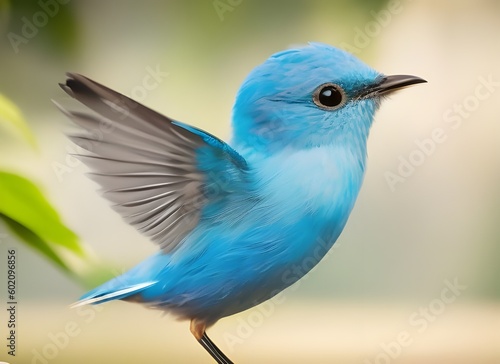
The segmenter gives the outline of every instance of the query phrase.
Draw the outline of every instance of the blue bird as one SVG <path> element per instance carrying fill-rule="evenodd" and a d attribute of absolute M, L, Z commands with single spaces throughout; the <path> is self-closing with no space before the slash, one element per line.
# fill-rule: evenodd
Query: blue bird
<path fill-rule="evenodd" d="M 159 251 L 130 270 L 83 295 L 75 306 L 118 300 L 137 302 L 149 307 L 170 312 L 179 318 L 189 320 L 192 334 L 218 363 L 233 363 L 206 335 L 206 329 L 222 318 L 250 308 L 272 297 L 297 281 L 318 263 L 336 241 L 344 227 L 360 190 L 366 166 L 367 140 L 374 115 L 383 97 L 401 88 L 426 81 L 418 77 L 404 75 L 386 76 L 372 69 L 347 52 L 324 44 L 312 43 L 305 47 L 277 52 L 250 73 L 237 94 L 232 117 L 233 136 L 229 144 L 204 131 L 164 116 L 114 91 L 79 74 L 70 73 L 62 89 L 88 107 L 88 111 L 64 111 L 81 130 L 70 139 L 85 150 L 79 157 L 92 171 L 90 175 L 102 188 L 102 193 L 124 220 L 159 245 Z M 194 88 L 192 97 L 198 97 L 198 91 Z"/>

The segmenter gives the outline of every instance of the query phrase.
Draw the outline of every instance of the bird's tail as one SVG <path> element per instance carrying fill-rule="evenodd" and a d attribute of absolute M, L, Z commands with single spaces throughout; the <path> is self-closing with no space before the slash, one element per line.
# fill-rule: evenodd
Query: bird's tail
<path fill-rule="evenodd" d="M 83 295 L 80 299 L 70 307 L 77 307 L 89 304 L 98 304 L 113 300 L 130 299 L 138 298 L 133 296 L 144 291 L 157 283 L 159 274 L 169 262 L 169 257 L 160 253 L 158 253 L 151 256 L 127 272 L 108 281 Z"/>
<path fill-rule="evenodd" d="M 157 283 L 157 281 L 151 281 L 137 284 L 119 289 L 106 289 L 106 286 L 110 286 L 110 284 L 115 280 L 112 280 L 101 286 L 87 293 L 80 298 L 81 299 L 69 307 L 74 308 L 89 304 L 98 304 L 106 302 L 112 300 L 117 300 L 126 298 L 140 292 L 149 287 Z"/>

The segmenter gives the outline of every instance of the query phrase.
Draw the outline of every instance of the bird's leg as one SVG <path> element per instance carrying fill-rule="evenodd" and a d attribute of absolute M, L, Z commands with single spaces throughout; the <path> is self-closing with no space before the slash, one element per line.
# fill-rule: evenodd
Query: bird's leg
<path fill-rule="evenodd" d="M 207 335 L 205 331 L 206 327 L 205 323 L 192 318 L 190 326 L 190 330 L 193 335 L 196 339 L 215 360 L 219 364 L 234 364 L 213 342 Z"/>

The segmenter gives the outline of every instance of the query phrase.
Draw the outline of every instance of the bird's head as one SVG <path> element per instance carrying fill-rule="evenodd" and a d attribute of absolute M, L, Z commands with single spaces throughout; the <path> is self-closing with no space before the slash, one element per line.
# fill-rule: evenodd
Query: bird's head
<path fill-rule="evenodd" d="M 369 67 L 347 52 L 324 44 L 312 43 L 306 47 L 288 50 L 275 54 L 251 72 L 244 82 L 237 96 L 233 112 L 233 141 L 240 148 L 266 153 L 270 153 L 287 148 L 301 149 L 318 147 L 323 145 L 338 144 L 365 149 L 369 130 L 382 96 L 400 88 L 425 81 L 415 76 L 385 76 Z"/>

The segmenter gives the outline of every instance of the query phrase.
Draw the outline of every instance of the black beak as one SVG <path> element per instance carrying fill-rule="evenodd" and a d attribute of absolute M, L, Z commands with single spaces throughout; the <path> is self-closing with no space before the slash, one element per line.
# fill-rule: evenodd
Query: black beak
<path fill-rule="evenodd" d="M 375 97 L 391 93 L 393 92 L 409 86 L 420 83 L 426 83 L 427 81 L 419 77 L 408 75 L 392 75 L 390 76 L 384 76 L 376 83 L 362 90 L 359 96 L 362 98 Z"/>

